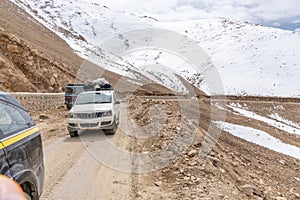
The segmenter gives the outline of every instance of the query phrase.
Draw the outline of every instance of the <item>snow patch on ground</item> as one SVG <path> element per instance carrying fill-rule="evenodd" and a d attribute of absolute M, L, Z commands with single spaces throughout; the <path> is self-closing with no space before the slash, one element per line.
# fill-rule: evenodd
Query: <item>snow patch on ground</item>
<path fill-rule="evenodd" d="M 298 123 L 296 123 L 292 121 L 286 119 L 282 117 L 277 113 L 269 115 L 270 117 L 276 120 L 286 124 L 290 126 L 294 127 L 298 129 L 300 129 L 300 124 Z"/>
<path fill-rule="evenodd" d="M 142 86 L 144 85 L 138 82 L 132 81 L 134 80 L 127 79 L 127 82 L 129 82 L 135 85 Z"/>
<path fill-rule="evenodd" d="M 228 105 L 235 107 L 248 110 L 248 106 L 244 103 L 242 106 L 240 103 L 236 103 L 232 102 Z"/>
<path fill-rule="evenodd" d="M 293 134 L 300 135 L 300 129 L 291 126 L 274 120 L 260 115 L 253 112 L 236 107 L 229 105 L 227 105 L 227 107 L 232 109 L 235 113 L 246 117 L 264 122 L 271 126 L 275 127 L 279 129 L 288 133 Z"/>
<path fill-rule="evenodd" d="M 269 149 L 286 155 L 291 156 L 295 158 L 300 159 L 300 148 L 297 147 L 289 144 L 284 143 L 280 140 L 274 137 L 263 131 L 252 128 L 234 124 L 223 122 L 217 121 L 219 122 L 215 122 L 218 128 L 219 128 L 235 136 L 245 140 L 252 143 L 265 147 Z"/>

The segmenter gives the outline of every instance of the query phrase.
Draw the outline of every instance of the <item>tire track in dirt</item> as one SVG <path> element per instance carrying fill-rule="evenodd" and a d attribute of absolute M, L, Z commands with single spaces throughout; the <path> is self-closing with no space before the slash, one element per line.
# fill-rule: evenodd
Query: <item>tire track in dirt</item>
<path fill-rule="evenodd" d="M 71 138 L 66 135 L 61 134 L 61 127 L 66 125 L 63 123 L 59 123 L 54 133 L 47 132 L 50 130 L 44 130 L 45 134 L 53 134 L 57 137 L 44 137 L 44 146 L 46 173 L 44 191 L 41 199 L 136 199 L 136 195 L 139 182 L 138 180 L 138 176 L 128 172 L 119 171 L 101 162 L 101 159 L 97 158 L 99 149 L 99 141 L 107 140 L 122 149 L 126 150 L 130 149 L 130 145 L 133 145 L 132 137 L 128 137 L 126 133 L 120 128 L 114 136 L 105 136 L 102 131 L 82 131 L 79 138 Z M 107 152 L 107 155 L 111 158 L 115 157 L 114 152 Z M 123 125 L 125 121 L 127 119 L 121 116 L 122 123 Z"/>
<path fill-rule="evenodd" d="M 68 170 L 70 170 L 84 152 L 85 152 L 83 147 L 80 142 L 80 138 L 58 138 L 59 144 L 58 142 L 59 147 L 55 147 L 55 151 L 50 154 L 47 154 L 48 150 L 53 146 L 50 145 L 45 148 L 45 164 L 46 172 L 44 190 L 43 194 L 41 199 L 48 199 L 49 195 L 56 189 L 58 184 L 66 174 Z M 64 142 L 60 143 L 61 139 Z M 56 145 L 57 143 L 52 144 Z"/>

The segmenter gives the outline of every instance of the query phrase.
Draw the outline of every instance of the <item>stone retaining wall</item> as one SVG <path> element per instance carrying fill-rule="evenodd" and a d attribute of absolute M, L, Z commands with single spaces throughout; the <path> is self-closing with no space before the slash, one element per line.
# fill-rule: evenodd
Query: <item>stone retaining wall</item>
<path fill-rule="evenodd" d="M 64 93 L 11 93 L 11 95 L 19 101 L 28 111 L 32 112 L 49 110 L 52 109 L 56 109 L 60 107 L 64 106 Z"/>

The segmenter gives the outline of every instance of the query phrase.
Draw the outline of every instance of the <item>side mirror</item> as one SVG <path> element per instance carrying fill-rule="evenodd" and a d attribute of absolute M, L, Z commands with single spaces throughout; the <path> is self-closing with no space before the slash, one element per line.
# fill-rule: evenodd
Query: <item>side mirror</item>
<path fill-rule="evenodd" d="M 115 104 L 120 104 L 120 101 L 115 101 Z"/>

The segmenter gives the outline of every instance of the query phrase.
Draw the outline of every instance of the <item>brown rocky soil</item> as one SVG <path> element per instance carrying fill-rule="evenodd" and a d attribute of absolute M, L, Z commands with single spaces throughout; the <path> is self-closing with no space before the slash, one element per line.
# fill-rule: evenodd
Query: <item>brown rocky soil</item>
<path fill-rule="evenodd" d="M 78 75 L 78 71 L 83 63 L 83 59 L 77 56 L 65 41 L 30 16 L 14 4 L 7 0 L 2 0 L 0 3 L 0 90 L 11 92 L 62 92 L 67 83 L 73 83 L 74 81 L 81 82 L 81 80 L 75 80 Z M 120 81 L 120 76 L 116 74 L 89 63 L 85 62 L 89 70 L 94 73 L 87 73 L 94 76 L 87 79 L 104 77 L 114 85 L 117 81 L 121 85 L 120 92 L 129 91 L 131 86 L 126 79 Z"/>
<path fill-rule="evenodd" d="M 124 128 L 125 121 L 121 117 L 121 124 L 115 136 L 106 138 L 102 132 L 82 132 L 79 138 L 70 138 L 66 130 L 68 111 L 62 107 L 56 110 L 32 113 L 36 122 L 41 131 L 44 143 L 47 173 L 45 191 L 42 199 L 53 199 L 57 198 L 70 199 L 78 199 L 78 197 L 101 199 L 105 198 L 112 199 L 227 199 L 263 199 L 267 200 L 290 199 L 299 199 L 300 189 L 300 160 L 284 155 L 245 141 L 223 131 L 212 150 L 204 157 L 199 157 L 198 153 L 207 134 L 206 130 L 209 125 L 209 119 L 197 126 L 190 120 L 186 119 L 180 112 L 180 101 L 185 101 L 166 97 L 152 98 L 148 96 L 145 98 L 134 96 L 127 103 L 123 100 L 121 114 L 128 110 L 131 122 L 142 128 L 137 131 L 133 128 L 131 132 L 126 132 Z M 97 140 L 108 139 L 119 148 L 136 153 L 148 153 L 168 148 L 168 146 L 185 126 L 186 123 L 196 136 L 188 148 L 176 155 L 176 159 L 172 159 L 166 166 L 155 168 L 160 165 L 161 157 L 153 158 L 152 163 L 135 163 L 141 167 L 149 164 L 154 167 L 151 173 L 126 173 L 107 168 L 93 156 L 91 158 L 91 152 L 87 152 L 82 141 L 91 140 L 90 146 Z M 243 118 L 229 113 L 226 117 L 226 121 L 264 130 L 270 133 L 274 132 L 274 128 L 265 124 L 259 124 L 255 121 L 250 122 Z M 274 111 L 274 103 L 239 101 L 241 105 L 247 105 L 248 109 L 267 117 L 271 109 Z M 300 109 L 298 104 L 276 103 L 275 108 L 285 108 L 285 117 L 293 121 L 298 119 L 290 109 Z M 93 182 L 93 187 L 82 187 L 72 193 L 70 188 L 77 187 L 75 181 L 78 177 L 87 184 Z M 199 104 L 207 109 L 210 103 L 205 99 L 201 99 Z M 99 187 L 105 187 L 105 191 L 99 194 Z M 185 119 L 184 123 L 180 125 L 181 119 Z M 289 135 L 283 131 L 282 134 Z M 61 171 L 56 171 L 59 167 Z M 92 174 L 102 174 L 98 176 Z"/>
<path fill-rule="evenodd" d="M 0 1 L 0 60 L 1 80 L 0 89 L 7 91 L 23 91 L 56 92 L 61 91 L 65 84 L 73 81 L 76 75 L 76 71 L 82 61 L 82 59 L 75 55 L 69 46 L 60 38 L 55 34 L 33 19 L 23 11 L 8 0 Z"/>
<path fill-rule="evenodd" d="M 198 153 L 204 138 L 207 133 L 201 129 L 196 133 L 197 137 L 192 145 L 175 161 L 168 166 L 160 170 L 141 177 L 140 180 L 145 184 L 141 184 L 136 195 L 136 199 L 148 199 L 154 191 L 151 199 L 260 199 L 299 199 L 300 186 L 299 186 L 300 160 L 277 153 L 260 146 L 242 140 L 222 131 L 219 139 L 210 153 L 205 157 L 199 157 Z M 176 115 L 168 115 L 167 126 L 157 137 L 141 141 L 136 145 L 137 149 L 145 151 L 154 151 L 158 149 L 165 148 L 167 143 L 174 137 L 174 133 L 178 124 L 178 115 L 173 105 L 172 111 Z M 140 104 L 136 98 L 130 106 L 131 112 L 136 114 L 133 118 L 140 124 L 147 124 L 151 120 L 147 114 L 149 108 L 155 105 L 160 105 L 168 108 L 175 102 L 165 101 L 140 99 Z M 249 122 L 241 117 L 231 115 L 227 115 L 226 120 L 232 122 L 264 130 L 271 134 L 275 129 L 265 124 L 259 124 L 255 121 Z M 246 104 L 254 111 L 260 110 L 260 114 L 267 116 L 262 110 L 270 110 L 275 103 L 269 102 L 268 106 L 264 103 L 257 102 L 249 103 Z M 291 105 L 277 103 L 277 107 L 280 105 L 286 109 L 285 114 L 291 107 Z M 298 116 L 295 117 L 292 112 L 289 116 L 291 120 L 297 120 Z M 290 143 L 300 145 L 299 140 L 294 141 Z M 289 136 L 282 131 L 281 135 Z M 296 106 L 299 110 L 299 105 L 295 104 L 292 107 Z"/>

